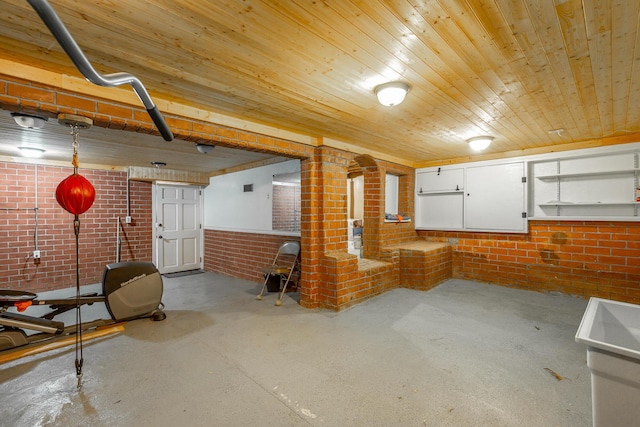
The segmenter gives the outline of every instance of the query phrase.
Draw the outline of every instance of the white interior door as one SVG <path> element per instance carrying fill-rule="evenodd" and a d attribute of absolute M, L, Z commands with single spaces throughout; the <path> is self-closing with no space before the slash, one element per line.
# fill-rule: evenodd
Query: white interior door
<path fill-rule="evenodd" d="M 168 273 L 202 268 L 202 229 L 201 222 L 202 200 L 200 187 L 193 186 L 162 184 L 156 184 L 155 199 L 155 239 L 156 265 L 160 273 Z"/>

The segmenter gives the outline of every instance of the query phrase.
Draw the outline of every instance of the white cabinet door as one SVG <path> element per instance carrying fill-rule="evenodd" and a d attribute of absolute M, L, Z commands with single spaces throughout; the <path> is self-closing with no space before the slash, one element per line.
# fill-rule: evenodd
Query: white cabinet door
<path fill-rule="evenodd" d="M 460 230 L 463 228 L 463 205 L 464 197 L 462 192 L 456 193 L 443 193 L 425 194 L 416 196 L 416 211 L 415 215 L 416 219 L 416 228 L 421 229 Z"/>
<path fill-rule="evenodd" d="M 524 162 L 472 167 L 466 167 L 465 212 L 465 229 L 522 232 L 527 231 L 527 221 L 525 211 L 525 184 L 522 179 L 525 175 Z"/>
<path fill-rule="evenodd" d="M 457 169 L 438 170 L 423 172 L 418 172 L 416 176 L 416 190 L 418 194 L 427 192 L 450 191 L 458 191 L 464 189 L 464 169 L 461 168 Z"/>

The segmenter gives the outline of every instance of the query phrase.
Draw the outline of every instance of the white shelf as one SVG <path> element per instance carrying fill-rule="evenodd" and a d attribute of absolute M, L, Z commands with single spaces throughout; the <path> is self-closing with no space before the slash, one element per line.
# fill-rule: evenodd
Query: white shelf
<path fill-rule="evenodd" d="M 463 194 L 465 190 L 461 189 L 459 190 L 447 190 L 429 191 L 417 192 L 418 197 L 419 196 L 435 195 L 446 194 Z"/>
<path fill-rule="evenodd" d="M 640 222 L 640 217 L 630 216 L 544 216 L 542 217 L 538 216 L 536 217 L 529 217 L 528 220 L 533 221 L 547 221 L 551 220 L 556 221 L 610 221 L 614 220 L 617 221 Z"/>
<path fill-rule="evenodd" d="M 634 169 L 614 170 L 594 172 L 574 173 L 565 173 L 544 175 L 536 176 L 536 178 L 543 181 L 547 181 L 565 178 L 591 177 L 595 176 L 620 175 L 635 173 L 640 171 L 640 169 L 636 168 Z"/>
<path fill-rule="evenodd" d="M 529 195 L 530 195 L 529 219 L 560 219 L 588 221 L 610 220 L 621 221 L 638 221 L 640 217 L 640 204 L 636 199 L 640 181 L 640 152 L 635 149 L 630 151 L 600 152 L 592 155 L 570 156 L 560 156 L 530 163 Z"/>
<path fill-rule="evenodd" d="M 587 207 L 592 206 L 627 206 L 640 205 L 640 202 L 574 202 L 554 201 L 550 201 L 545 203 L 538 203 L 538 206 L 561 206 L 576 207 L 583 206 Z"/>

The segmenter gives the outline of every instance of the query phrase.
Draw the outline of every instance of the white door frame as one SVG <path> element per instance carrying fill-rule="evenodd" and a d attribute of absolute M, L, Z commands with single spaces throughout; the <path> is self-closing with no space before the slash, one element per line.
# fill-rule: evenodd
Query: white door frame
<path fill-rule="evenodd" d="M 199 218 L 198 231 L 198 243 L 199 259 L 198 268 L 203 268 L 204 264 L 204 238 L 203 217 L 204 212 L 203 203 L 203 187 L 198 185 L 185 184 L 170 182 L 155 181 L 152 186 L 152 259 L 161 274 L 170 272 L 163 266 L 163 262 L 159 259 L 160 253 L 158 248 L 160 243 L 160 236 L 162 235 L 163 229 L 159 220 L 161 212 L 158 212 L 158 192 L 160 187 L 191 187 L 197 190 L 199 195 L 198 200 L 198 206 L 197 206 Z"/>

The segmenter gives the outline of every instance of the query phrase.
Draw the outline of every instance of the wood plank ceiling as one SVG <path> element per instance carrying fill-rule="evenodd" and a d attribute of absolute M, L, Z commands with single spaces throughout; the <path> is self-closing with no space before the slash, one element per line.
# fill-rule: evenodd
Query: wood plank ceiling
<path fill-rule="evenodd" d="M 232 1 L 150 0 L 108 1 L 58 0 L 50 2 L 94 66 L 102 73 L 125 71 L 140 77 L 152 96 L 250 122 L 267 125 L 365 152 L 371 152 L 415 166 L 458 161 L 474 155 L 465 140 L 478 135 L 492 135 L 495 141 L 484 154 L 495 157 L 640 140 L 640 85 L 639 0 L 344 0 Z M 71 76 L 80 75 L 30 6 L 23 0 L 4 0 L 0 6 L 0 58 Z M 412 85 L 406 100 L 396 107 L 382 107 L 372 92 L 376 85 L 398 79 Z"/>

